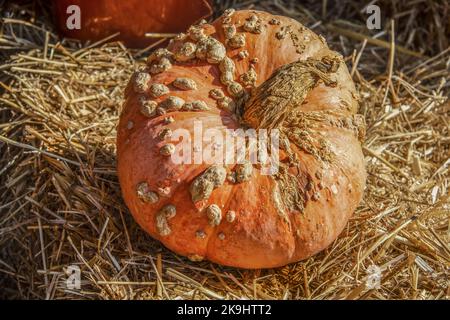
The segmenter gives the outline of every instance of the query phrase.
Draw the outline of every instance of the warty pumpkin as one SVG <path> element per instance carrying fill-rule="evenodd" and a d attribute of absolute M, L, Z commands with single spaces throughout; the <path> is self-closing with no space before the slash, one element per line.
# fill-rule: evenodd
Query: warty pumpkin
<path fill-rule="evenodd" d="M 329 246 L 343 229 L 362 198 L 366 175 L 360 141 L 364 138 L 365 120 L 356 113 L 358 106 L 355 88 L 341 55 L 329 49 L 324 38 L 314 33 L 295 20 L 259 11 L 236 11 L 229 9 L 213 23 L 202 22 L 176 37 L 166 49 L 158 49 L 149 56 L 146 67 L 138 71 L 129 82 L 118 128 L 118 174 L 125 202 L 140 226 L 170 249 L 195 261 L 205 259 L 224 265 L 246 268 L 266 268 L 280 266 L 307 258 Z M 171 156 L 183 142 L 172 134 L 182 127 L 193 135 L 195 121 L 207 128 L 219 130 L 244 128 L 280 130 L 279 169 L 275 175 L 262 174 L 260 166 L 254 164 L 194 163 L 175 164 Z M 211 141 L 206 141 L 202 147 L 211 147 Z"/>

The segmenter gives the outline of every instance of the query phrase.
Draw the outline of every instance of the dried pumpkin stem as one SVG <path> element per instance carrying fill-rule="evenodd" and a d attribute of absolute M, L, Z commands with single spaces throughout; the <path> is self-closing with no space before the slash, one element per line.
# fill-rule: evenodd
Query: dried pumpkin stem
<path fill-rule="evenodd" d="M 302 103 L 310 90 L 314 88 L 318 81 L 321 80 L 328 85 L 333 85 L 335 82 L 331 79 L 330 74 L 337 71 L 340 62 L 338 57 L 327 57 L 317 60 L 311 58 L 305 61 L 297 61 L 287 65 L 277 70 L 272 76 L 256 89 L 244 107 L 243 121 L 248 125 L 256 129 L 262 128 L 269 129 L 279 128 L 290 113 Z"/>

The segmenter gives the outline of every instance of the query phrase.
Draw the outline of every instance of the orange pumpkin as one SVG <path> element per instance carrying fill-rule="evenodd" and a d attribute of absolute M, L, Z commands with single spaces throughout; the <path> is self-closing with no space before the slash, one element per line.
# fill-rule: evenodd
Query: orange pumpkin
<path fill-rule="evenodd" d="M 89 40 L 94 41 L 102 39 L 120 31 L 120 35 L 116 39 L 123 40 L 129 47 L 145 47 L 156 40 L 144 37 L 146 33 L 176 33 L 184 30 L 193 23 L 212 14 L 212 10 L 209 0 L 193 0 L 187 1 L 179 0 L 64 0 L 53 0 L 56 22 L 59 30 L 64 36 L 85 41 Z M 71 13 L 67 13 L 67 8 L 72 5 L 78 5 L 81 13 L 81 29 L 69 29 L 66 22 Z"/>
<path fill-rule="evenodd" d="M 147 66 L 133 76 L 126 91 L 126 98 L 118 128 L 118 173 L 124 199 L 135 219 L 148 233 L 172 250 L 193 260 L 206 259 L 224 265 L 246 268 L 266 268 L 280 266 L 307 258 L 329 246 L 343 229 L 362 197 L 366 176 L 360 142 L 364 135 L 364 121 L 356 112 L 358 107 L 354 85 L 341 55 L 327 48 L 325 40 L 293 19 L 258 11 L 235 11 L 231 9 L 211 24 L 200 23 L 174 39 L 166 49 L 159 49 L 149 56 Z M 198 154 L 198 149 L 211 150 L 216 142 L 201 140 L 200 145 L 190 144 L 189 138 L 195 136 L 195 122 L 205 129 L 214 129 L 225 136 L 226 130 L 244 128 L 279 130 L 279 171 L 272 175 L 262 172 L 263 166 L 248 159 L 239 163 L 224 164 L 215 160 L 213 152 L 204 152 L 200 163 L 176 163 L 174 156 L 188 144 L 192 154 Z M 182 129 L 190 135 L 182 141 L 175 135 Z"/>

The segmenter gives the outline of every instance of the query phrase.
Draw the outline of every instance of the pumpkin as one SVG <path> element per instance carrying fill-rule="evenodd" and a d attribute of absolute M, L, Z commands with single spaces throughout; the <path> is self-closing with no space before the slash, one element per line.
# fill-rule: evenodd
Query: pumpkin
<path fill-rule="evenodd" d="M 54 0 L 53 4 L 56 23 L 63 36 L 74 38 L 84 41 L 89 40 L 93 41 L 100 40 L 115 33 L 121 32 L 117 39 L 122 40 L 130 47 L 144 47 L 151 44 L 156 39 L 144 37 L 146 33 L 176 33 L 184 30 L 193 23 L 212 14 L 212 10 L 209 0 L 192 0 L 188 1 L 180 0 L 96 0 Z M 67 11 L 70 5 L 77 5 L 80 9 L 80 14 L 81 29 L 68 29 L 67 20 L 73 13 Z"/>
<path fill-rule="evenodd" d="M 362 198 L 366 175 L 361 147 L 365 126 L 363 117 L 356 114 L 358 103 L 354 85 L 341 55 L 329 49 L 324 39 L 293 19 L 264 12 L 229 9 L 211 25 L 203 21 L 172 40 L 167 48 L 155 50 L 147 59 L 147 65 L 134 74 L 126 90 L 126 97 L 118 127 L 118 174 L 124 199 L 134 218 L 143 229 L 170 249 L 195 261 L 206 259 L 224 265 L 245 268 L 267 268 L 280 266 L 310 257 L 330 245 L 343 229 Z M 263 164 L 245 158 L 233 163 L 217 160 L 211 150 L 221 145 L 212 139 L 199 139 L 196 124 L 205 132 L 210 129 L 225 136 L 227 130 L 262 130 L 278 132 L 279 147 L 269 152 L 279 156 L 278 169 L 272 174 L 265 173 Z M 195 154 L 203 155 L 200 161 L 177 161 L 174 155 Z M 247 148 L 248 139 L 239 148 Z M 180 131 L 190 133 L 183 136 Z"/>

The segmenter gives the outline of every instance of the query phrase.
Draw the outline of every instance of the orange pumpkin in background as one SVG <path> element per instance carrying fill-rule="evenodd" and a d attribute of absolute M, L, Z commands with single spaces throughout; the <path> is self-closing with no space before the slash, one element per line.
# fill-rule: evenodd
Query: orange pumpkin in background
<path fill-rule="evenodd" d="M 63 36 L 84 41 L 90 40 L 94 41 L 102 39 L 117 32 L 121 33 L 116 39 L 122 40 L 129 47 L 144 47 L 156 41 L 145 37 L 145 33 L 175 33 L 183 31 L 190 25 L 195 22 L 208 17 L 213 13 L 209 0 L 89 0 L 54 0 L 53 3 L 57 27 Z M 78 5 L 81 13 L 81 29 L 71 29 L 67 28 L 67 20 L 72 13 L 67 13 L 67 8 L 71 5 Z"/>
<path fill-rule="evenodd" d="M 124 199 L 135 219 L 148 233 L 172 250 L 195 261 L 205 259 L 224 265 L 247 268 L 266 268 L 280 266 L 307 258 L 329 246 L 344 228 L 362 198 L 366 175 L 360 142 L 366 133 L 364 119 L 356 113 L 358 106 L 355 87 L 341 55 L 329 49 L 323 37 L 317 35 L 295 20 L 259 11 L 235 11 L 231 9 L 211 24 L 204 22 L 189 28 L 187 32 L 176 37 L 167 48 L 154 51 L 147 60 L 147 66 L 134 75 L 126 89 L 126 98 L 118 128 L 118 173 Z M 189 140 L 181 140 L 175 134 L 183 129 L 195 138 L 195 122 L 203 125 L 203 130 L 214 129 L 225 136 L 225 129 L 245 128 L 279 130 L 279 171 L 272 175 L 263 174 L 261 166 L 248 160 L 236 164 L 216 163 L 203 153 L 203 162 L 177 164 L 173 157 Z M 188 145 L 192 154 L 216 148 L 215 142 L 202 140 L 199 145 Z"/>

